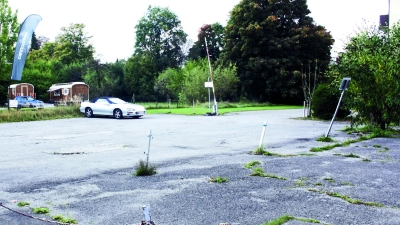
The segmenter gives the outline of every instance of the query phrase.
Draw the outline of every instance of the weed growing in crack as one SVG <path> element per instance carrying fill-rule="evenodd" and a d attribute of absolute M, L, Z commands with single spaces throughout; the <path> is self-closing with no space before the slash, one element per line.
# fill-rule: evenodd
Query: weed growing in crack
<path fill-rule="evenodd" d="M 256 161 L 252 161 L 244 165 L 246 166 L 243 167 L 250 169 L 254 167 L 255 166 L 261 165 L 261 163 L 259 161 L 255 160 Z"/>
<path fill-rule="evenodd" d="M 142 160 L 140 160 L 136 167 L 135 166 L 136 171 L 134 175 L 139 176 L 149 176 L 153 175 L 157 173 L 156 170 L 156 166 L 152 165 L 148 165 Z"/>
<path fill-rule="evenodd" d="M 22 207 L 29 205 L 31 204 L 28 202 L 19 202 L 18 201 L 17 206 Z"/>
<path fill-rule="evenodd" d="M 210 180 L 210 182 L 219 183 L 224 183 L 228 181 L 228 178 L 224 177 L 216 176 L 218 177 L 212 177 Z"/>

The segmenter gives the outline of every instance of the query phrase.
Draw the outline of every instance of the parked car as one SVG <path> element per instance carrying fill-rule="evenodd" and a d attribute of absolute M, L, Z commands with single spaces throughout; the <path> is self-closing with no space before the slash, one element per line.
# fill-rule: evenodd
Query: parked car
<path fill-rule="evenodd" d="M 108 116 L 112 116 L 117 119 L 122 119 L 120 118 L 127 117 L 138 118 L 143 116 L 146 114 L 146 110 L 143 106 L 126 102 L 124 100 L 114 97 L 99 97 L 87 102 L 81 102 L 80 112 L 85 113 L 85 116 L 89 118 L 97 115 Z"/>
<path fill-rule="evenodd" d="M 17 96 L 13 99 L 18 101 L 18 108 L 22 108 L 26 107 L 33 108 L 43 108 L 44 106 L 44 102 L 39 100 L 37 100 L 29 96 Z"/>

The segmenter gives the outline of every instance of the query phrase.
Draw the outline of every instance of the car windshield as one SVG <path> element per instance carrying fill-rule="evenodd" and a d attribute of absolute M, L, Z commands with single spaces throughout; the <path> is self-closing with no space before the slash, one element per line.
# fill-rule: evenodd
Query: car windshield
<path fill-rule="evenodd" d="M 32 97 L 28 97 L 27 100 L 32 101 L 34 100 Z"/>
<path fill-rule="evenodd" d="M 125 102 L 125 101 L 118 98 L 109 98 L 109 102 L 110 101 L 115 104 L 123 104 L 128 102 Z"/>

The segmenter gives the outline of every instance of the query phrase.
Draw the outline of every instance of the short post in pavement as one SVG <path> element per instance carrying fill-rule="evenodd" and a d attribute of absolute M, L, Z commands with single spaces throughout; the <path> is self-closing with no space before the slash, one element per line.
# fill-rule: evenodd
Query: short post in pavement
<path fill-rule="evenodd" d="M 262 147 L 263 141 L 265 134 L 266 127 L 267 125 L 266 120 L 263 125 L 263 128 L 260 140 L 259 147 L 260 149 Z"/>
<path fill-rule="evenodd" d="M 151 140 L 153 137 L 151 133 L 153 132 L 150 130 L 150 135 L 148 136 L 149 138 L 148 148 L 147 157 L 146 168 L 148 168 L 149 159 L 149 155 L 150 147 Z"/>

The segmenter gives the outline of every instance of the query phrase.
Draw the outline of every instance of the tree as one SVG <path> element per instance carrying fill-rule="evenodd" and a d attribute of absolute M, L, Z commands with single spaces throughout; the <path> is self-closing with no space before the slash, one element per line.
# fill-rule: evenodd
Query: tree
<path fill-rule="evenodd" d="M 213 25 L 207 24 L 201 27 L 198 35 L 198 39 L 190 50 L 189 53 L 189 59 L 197 60 L 198 59 L 207 57 L 207 53 L 205 43 L 205 39 L 206 37 L 210 58 L 213 61 L 217 61 L 223 48 L 223 34 L 224 27 L 218 23 L 211 24 Z"/>
<path fill-rule="evenodd" d="M 185 57 L 182 51 L 182 47 L 186 41 L 187 34 L 183 30 L 181 26 L 181 22 L 175 14 L 171 12 L 168 8 L 154 7 L 149 6 L 146 15 L 140 19 L 138 24 L 135 26 L 136 32 L 135 55 L 142 54 L 149 52 L 150 56 L 157 66 L 157 72 L 160 72 L 169 67 L 175 68 L 182 64 Z"/>
<path fill-rule="evenodd" d="M 157 66 L 152 57 L 149 51 L 145 53 L 132 56 L 134 57 L 129 58 L 125 65 L 124 70 L 124 81 L 126 90 L 130 95 L 135 94 L 135 98 L 140 100 L 151 101 L 157 100 L 156 99 L 154 88 L 155 81 L 158 74 L 157 71 Z"/>
<path fill-rule="evenodd" d="M 7 0 L 0 0 L 0 100 L 6 100 L 8 93 L 8 88 L 11 75 L 11 64 L 13 60 L 14 52 L 15 47 L 14 46 L 17 40 L 19 29 L 19 24 L 17 20 L 17 11 L 13 12 L 9 6 Z"/>
<path fill-rule="evenodd" d="M 344 99 L 347 106 L 350 109 L 356 110 L 365 124 L 371 121 L 382 129 L 387 128 L 391 123 L 400 124 L 400 47 L 400 24 L 398 23 L 389 30 L 387 29 L 383 31 L 377 27 L 370 27 L 360 31 L 356 36 L 351 38 L 347 44 L 344 52 L 339 55 L 338 64 L 338 68 L 341 78 L 346 77 L 351 77 L 352 79 L 350 84 L 348 97 Z"/>
<path fill-rule="evenodd" d="M 307 15 L 310 13 L 305 0 L 242 0 L 231 12 L 231 16 L 225 29 L 224 46 L 222 57 L 224 61 L 234 63 L 237 67 L 241 83 L 241 95 L 250 99 L 260 101 L 267 101 L 279 103 L 300 103 L 302 99 L 301 80 L 301 64 L 306 65 L 310 61 L 318 60 L 322 74 L 329 63 L 330 59 L 330 50 L 334 40 L 324 27 L 315 25 L 312 18 Z"/>
<path fill-rule="evenodd" d="M 209 75 L 209 68 L 208 61 L 205 57 L 204 59 L 194 60 L 188 61 L 183 68 L 170 68 L 161 73 L 156 82 L 155 89 L 161 94 L 171 95 L 179 98 L 179 101 L 188 103 L 194 100 L 206 102 L 208 98 L 207 92 L 207 88 L 204 87 L 204 82 L 208 81 Z M 213 72 L 214 84 L 217 95 L 216 97 L 220 100 L 228 100 L 235 97 L 231 95 L 235 93 L 239 80 L 236 73 L 236 68 L 232 65 L 226 66 L 228 67 L 217 66 Z"/>
<path fill-rule="evenodd" d="M 63 32 L 56 37 L 56 45 L 53 53 L 53 57 L 58 60 L 67 65 L 73 63 L 82 63 L 88 60 L 93 60 L 94 48 L 90 42 L 91 36 L 89 36 L 84 32 L 85 24 L 72 24 L 68 27 L 62 27 L 61 30 Z"/>
<path fill-rule="evenodd" d="M 40 45 L 39 41 L 36 37 L 36 35 L 34 31 L 32 34 L 31 44 L 30 51 L 34 50 L 38 50 L 40 49 Z"/>

